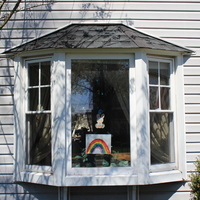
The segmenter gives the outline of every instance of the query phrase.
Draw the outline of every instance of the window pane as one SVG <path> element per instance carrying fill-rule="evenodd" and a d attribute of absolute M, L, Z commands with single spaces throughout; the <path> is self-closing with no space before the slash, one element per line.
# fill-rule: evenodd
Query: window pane
<path fill-rule="evenodd" d="M 130 166 L 130 142 L 129 119 L 129 65 L 128 60 L 72 60 L 72 94 L 71 98 L 72 104 L 72 145 L 73 143 L 72 152 L 72 167 L 124 167 Z"/>
<path fill-rule="evenodd" d="M 50 98 L 51 100 L 50 95 L 50 87 L 43 87 L 45 88 L 41 88 L 41 106 L 40 110 L 50 110 Z"/>
<path fill-rule="evenodd" d="M 161 101 L 161 108 L 162 110 L 166 110 L 170 109 L 169 98 L 169 93 L 170 89 L 165 87 L 161 87 L 160 89 Z"/>
<path fill-rule="evenodd" d="M 30 65 L 29 63 L 28 70 L 28 74 L 29 86 L 38 86 L 39 84 L 39 63 L 31 63 Z"/>
<path fill-rule="evenodd" d="M 28 131 L 27 140 L 27 164 L 36 165 L 45 165 L 50 166 L 51 164 L 51 114 L 30 114 L 28 115 L 27 116 L 27 133 Z"/>
<path fill-rule="evenodd" d="M 46 61 L 48 62 L 42 62 L 41 65 L 41 85 L 50 85 L 50 61 Z"/>
<path fill-rule="evenodd" d="M 169 113 L 150 113 L 150 127 L 151 147 L 151 164 L 171 163 L 175 161 L 174 158 L 174 144 L 173 125 L 173 114 Z"/>
<path fill-rule="evenodd" d="M 158 109 L 159 107 L 159 94 L 158 87 L 150 87 L 150 109 Z"/>
<path fill-rule="evenodd" d="M 158 84 L 158 62 L 156 62 L 150 61 L 149 64 L 149 84 Z"/>
<path fill-rule="evenodd" d="M 29 89 L 28 92 L 28 110 L 31 111 L 35 111 L 39 110 L 39 102 L 38 104 L 39 100 L 39 92 L 38 88 L 31 88 L 33 89 Z"/>
<path fill-rule="evenodd" d="M 170 64 L 168 63 L 160 63 L 160 84 L 163 85 L 169 85 L 170 73 Z"/>

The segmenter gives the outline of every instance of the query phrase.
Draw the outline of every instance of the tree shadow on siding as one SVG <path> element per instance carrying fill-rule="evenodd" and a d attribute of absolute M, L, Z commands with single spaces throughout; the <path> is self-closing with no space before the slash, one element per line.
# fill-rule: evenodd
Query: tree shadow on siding
<path fill-rule="evenodd" d="M 39 37 L 43 32 L 43 28 L 46 21 L 46 19 L 48 15 L 51 11 L 53 9 L 51 9 L 53 2 L 49 0 L 49 5 L 48 3 L 45 5 L 37 6 L 38 10 L 43 10 L 40 12 L 36 10 L 32 9 L 35 5 L 41 5 L 37 3 L 25 2 L 25 7 L 22 8 L 20 5 L 19 10 L 22 9 L 30 8 L 31 9 L 29 9 L 25 11 L 19 11 L 15 14 L 13 16 L 8 22 L 5 27 L 1 30 L 0 35 L 2 39 L 2 44 L 5 49 L 8 49 L 13 47 L 14 46 L 19 45 L 30 40 L 31 39 Z"/>

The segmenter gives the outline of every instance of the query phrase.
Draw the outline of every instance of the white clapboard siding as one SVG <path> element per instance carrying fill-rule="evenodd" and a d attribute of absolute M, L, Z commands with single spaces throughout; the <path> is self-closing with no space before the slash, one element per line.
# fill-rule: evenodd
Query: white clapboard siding
<path fill-rule="evenodd" d="M 196 124 L 186 124 L 186 132 L 191 133 L 200 133 L 200 124 L 198 123 L 194 123 Z"/>
<path fill-rule="evenodd" d="M 50 17 L 56 19 L 71 19 L 82 20 L 93 19 L 95 18 L 100 20 L 105 19 L 103 20 L 108 20 L 111 18 L 120 20 L 129 18 L 134 19 L 149 20 L 153 20 L 158 19 L 158 15 L 160 18 L 160 20 L 183 20 L 187 21 L 192 20 L 196 20 L 200 17 L 200 13 L 197 11 L 191 12 L 181 11 L 183 12 L 169 11 L 164 12 L 160 11 L 154 12 L 156 11 L 134 11 L 134 12 L 129 10 L 119 11 L 118 10 L 114 11 L 111 10 L 105 11 L 100 8 L 100 9 L 92 11 L 85 9 L 79 11 L 67 12 L 65 10 L 53 11 L 54 12 L 49 11 L 45 11 L 45 17 L 49 20 Z M 41 11 L 30 11 L 30 15 L 27 15 L 25 11 L 24 13 L 22 10 L 22 12 L 18 12 L 15 14 L 15 18 L 21 18 L 22 16 L 26 19 L 30 20 L 30 17 L 37 19 L 41 19 L 43 17 L 44 13 L 41 13 Z M 31 15 L 32 12 L 32 17 Z"/>
<path fill-rule="evenodd" d="M 12 164 L 1 164 L 0 167 L 0 175 L 3 174 L 12 174 L 14 169 L 14 165 Z"/>
<path fill-rule="evenodd" d="M 3 144 L 5 145 L 0 145 L 0 154 L 13 154 L 13 150 L 14 148 L 12 144 L 7 144 L 9 145 Z"/>
<path fill-rule="evenodd" d="M 11 155 L 1 155 L 0 153 L 0 163 L 3 164 L 13 164 L 14 162 L 14 156 L 10 154 Z"/>
<path fill-rule="evenodd" d="M 59 2 L 59 4 L 56 2 L 52 4 L 51 5 L 51 9 L 54 10 L 64 10 L 68 11 L 85 9 L 90 10 L 97 10 L 98 8 L 102 8 L 106 10 L 131 10 L 136 11 L 140 10 L 151 11 L 167 11 L 165 10 L 174 11 L 188 11 L 190 12 L 191 10 L 195 11 L 199 11 L 199 4 L 198 2 L 191 4 L 187 2 L 162 2 L 160 1 L 159 3 L 155 1 L 153 2 L 141 2 L 134 1 L 122 2 L 118 1 L 112 2 L 113 1 L 108 2 L 92 1 L 88 1 L 80 3 L 80 1 L 62 1 L 64 2 Z M 31 10 L 43 10 L 47 8 L 44 6 L 39 6 L 41 7 L 36 7 Z M 24 8 L 28 3 L 27 1 L 25 6 L 23 2 L 19 5 Z M 13 3 L 9 3 L 10 7 L 12 7 L 16 4 Z M 173 3 L 173 8 L 172 6 Z"/>
<path fill-rule="evenodd" d="M 9 68 L 5 67 L 0 67 L 0 76 L 5 76 L 3 77 L 8 76 L 12 76 L 14 75 L 13 71 L 14 73 L 13 68 L 11 68 L 7 67 Z M 2 40 L 2 37 L 1 38 Z"/>
<path fill-rule="evenodd" d="M 0 86 L 0 95 L 12 95 L 13 93 L 13 86 L 11 85 L 7 86 Z"/>
<path fill-rule="evenodd" d="M 185 94 L 200 94 L 200 85 L 186 85 L 184 88 Z"/>
<path fill-rule="evenodd" d="M 191 143 L 193 142 L 190 143 L 186 143 L 186 151 L 189 152 L 196 152 L 200 153 L 200 147 L 199 149 L 200 143 L 196 142 Z"/>
<path fill-rule="evenodd" d="M 195 75 L 193 76 L 197 75 L 195 76 L 200 76 L 200 67 L 186 66 L 188 67 L 184 67 L 184 74 L 188 76 L 190 76 Z M 200 94 L 200 91 L 199 92 Z"/>
<path fill-rule="evenodd" d="M 1 68 L 5 69 L 6 67 L 9 68 L 5 71 L 11 71 L 11 68 L 13 71 L 13 60 L 9 59 L 7 59 L 6 60 L 5 55 L 0 55 L 1 56 L 3 57 L 0 57 L 0 68 Z M 11 72 L 12 74 L 14 73 L 12 72 Z"/>
<path fill-rule="evenodd" d="M 191 163 L 193 163 L 198 157 L 199 159 L 200 154 L 197 152 L 189 152 L 191 153 L 187 153 L 186 157 L 188 162 Z"/>
<path fill-rule="evenodd" d="M 11 115 L 0 115 L 0 123 L 3 124 L 13 124 L 14 122 L 13 116 Z"/>
<path fill-rule="evenodd" d="M 189 104 L 190 105 L 186 104 L 185 108 L 185 112 L 188 113 L 200 113 L 200 104 L 198 101 L 198 104 L 191 104 L 193 105 Z"/>
<path fill-rule="evenodd" d="M 10 125 L 0 124 L 0 134 L 9 134 L 13 135 L 14 131 L 14 129 L 13 125 Z"/>
<path fill-rule="evenodd" d="M 13 183 L 13 174 L 1 174 L 0 177 L 0 187 L 2 182 L 4 185 L 5 183 L 8 184 Z M 14 192 L 17 193 L 17 191 Z"/>
<path fill-rule="evenodd" d="M 13 77 L 8 77 L 4 76 L 6 77 L 0 77 L 0 85 L 6 85 L 4 86 L 9 85 L 7 86 L 13 85 L 14 81 Z"/>
<path fill-rule="evenodd" d="M 14 142 L 14 136 L 12 135 L 0 134 L 0 144 L 5 144 L 5 145 L 9 144 L 13 144 Z"/>
<path fill-rule="evenodd" d="M 198 95 L 186 95 L 185 98 L 185 103 L 189 104 L 189 103 L 193 104 L 197 103 L 196 104 L 200 103 L 200 94 L 196 94 Z"/>
<path fill-rule="evenodd" d="M 200 133 L 199 135 L 200 131 L 200 129 L 198 133 L 194 133 L 186 134 L 186 139 L 189 144 L 190 141 L 190 143 L 194 142 L 192 143 L 199 142 L 200 142 Z"/>
<path fill-rule="evenodd" d="M 199 68 L 200 64 L 199 62 L 200 58 L 200 47 L 198 48 L 192 49 L 190 50 L 194 50 L 196 55 L 198 55 L 198 57 L 193 56 L 192 58 L 186 60 L 185 65 L 191 65 L 198 66 Z"/>
<path fill-rule="evenodd" d="M 9 115 L 13 114 L 13 106 L 11 105 L 3 105 L 1 106 L 0 104 L 0 114 L 4 114 L 8 115 L 9 113 Z M 1 88 L 0 90 L 1 92 Z"/>
<path fill-rule="evenodd" d="M 13 105 L 13 97 L 11 96 L 0 96 L 0 105 Z"/>
<path fill-rule="evenodd" d="M 197 114 L 187 114 L 185 115 L 186 123 L 199 123 L 200 121 L 200 114 L 199 113 Z"/>
<path fill-rule="evenodd" d="M 185 84 L 191 85 L 192 84 L 196 85 L 194 84 L 199 85 L 200 83 L 200 75 L 198 76 L 185 76 L 184 80 Z"/>
<path fill-rule="evenodd" d="M 194 172 L 196 168 L 193 162 L 189 162 L 188 164 L 187 162 L 187 172 L 190 173 Z"/>
<path fill-rule="evenodd" d="M 52 5 L 47 6 L 37 7 L 26 12 L 19 12 L 15 14 L 1 32 L 0 48 L 0 52 L 30 40 L 48 33 L 56 29 L 67 25 L 71 23 L 123 23 L 144 32 L 171 42 L 190 48 L 196 52 L 189 60 L 189 56 L 185 58 L 184 69 L 184 81 L 186 122 L 185 127 L 186 133 L 187 169 L 188 173 L 195 170 L 194 162 L 197 156 L 200 155 L 200 59 L 200 4 L 199 0 L 156 0 L 152 1 L 146 0 L 124 1 L 120 0 L 110 1 L 94 0 L 90 1 L 70 0 L 72 1 L 61 0 L 57 1 L 55 0 Z M 12 164 L 14 162 L 13 151 L 14 135 L 12 111 L 13 99 L 13 77 L 14 73 L 12 60 L 6 59 L 1 54 L 0 61 L 0 121 L 1 119 L 0 129 L 0 199 L 7 199 L 11 200 L 16 199 L 43 199 L 54 200 L 58 199 L 57 191 L 56 187 L 41 186 L 29 184 L 13 184 L 13 177 L 12 172 L 14 168 Z M 150 186 L 140 186 L 140 200 L 154 199 L 155 200 L 181 200 L 190 199 L 190 189 L 188 184 L 179 183 L 173 183 Z M 41 3 L 41 0 L 36 0 L 29 2 L 25 2 L 27 6 Z M 24 3 L 21 3 L 20 8 L 25 7 Z M 10 7 L 14 5 L 11 1 Z"/>

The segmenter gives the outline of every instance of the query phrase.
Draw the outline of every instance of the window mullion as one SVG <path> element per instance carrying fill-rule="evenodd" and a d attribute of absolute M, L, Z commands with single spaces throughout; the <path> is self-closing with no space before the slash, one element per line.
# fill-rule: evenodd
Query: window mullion
<path fill-rule="evenodd" d="M 39 80 L 38 93 L 39 93 L 38 96 L 39 100 L 38 101 L 38 110 L 41 110 L 41 61 L 39 64 Z"/>
<path fill-rule="evenodd" d="M 161 95 L 160 90 L 161 92 L 160 78 L 160 62 L 158 62 L 158 96 L 159 104 L 158 109 L 161 110 Z"/>

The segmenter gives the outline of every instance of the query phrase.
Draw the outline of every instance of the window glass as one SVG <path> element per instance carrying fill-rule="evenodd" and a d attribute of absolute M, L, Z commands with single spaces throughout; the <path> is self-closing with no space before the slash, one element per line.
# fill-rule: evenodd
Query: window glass
<path fill-rule="evenodd" d="M 41 88 L 41 110 L 50 110 L 50 103 L 51 105 L 50 96 L 50 87 L 43 87 L 45 88 Z"/>
<path fill-rule="evenodd" d="M 169 85 L 170 71 L 169 63 L 166 63 L 160 62 L 160 81 L 161 85 Z"/>
<path fill-rule="evenodd" d="M 46 62 L 28 63 L 28 77 L 27 96 L 28 100 L 27 101 L 27 110 L 26 119 L 27 135 L 26 139 L 27 153 L 27 164 L 34 165 L 44 165 L 51 166 L 51 115 L 50 110 L 51 108 L 50 103 L 51 105 L 50 82 L 50 61 Z M 43 113 L 44 110 L 48 113 Z"/>
<path fill-rule="evenodd" d="M 149 91 L 150 123 L 150 134 L 151 142 L 150 140 L 151 148 L 151 164 L 161 164 L 175 162 L 174 154 L 175 156 L 174 147 L 174 136 L 173 113 L 171 110 L 171 97 L 170 92 L 171 94 L 170 75 L 171 67 L 169 62 L 163 62 L 149 61 Z"/>
<path fill-rule="evenodd" d="M 44 62 L 41 62 L 41 85 L 50 85 L 50 67 L 49 69 L 50 62 L 48 61 Z"/>
<path fill-rule="evenodd" d="M 151 164 L 155 164 L 170 163 L 175 161 L 174 158 L 174 148 L 173 129 L 173 115 L 169 113 L 150 113 L 150 126 L 151 146 Z"/>
<path fill-rule="evenodd" d="M 39 92 L 38 88 L 30 88 L 28 91 L 28 110 L 33 111 L 37 111 L 39 108 Z"/>
<path fill-rule="evenodd" d="M 169 98 L 170 93 L 170 89 L 166 87 L 160 87 L 160 94 L 161 98 L 160 96 L 161 102 L 161 108 L 162 110 L 166 110 L 170 109 L 170 101 L 169 100 L 170 96 Z"/>
<path fill-rule="evenodd" d="M 72 60 L 71 91 L 72 132 L 72 167 L 130 167 L 130 145 L 129 114 L 129 60 Z"/>
<path fill-rule="evenodd" d="M 51 164 L 51 114 L 28 114 L 27 117 L 28 138 L 27 143 L 27 149 L 28 153 L 27 164 L 36 165 L 45 165 L 50 166 Z"/>
<path fill-rule="evenodd" d="M 28 78 L 29 86 L 38 86 L 39 84 L 39 63 L 33 63 L 29 64 L 30 67 L 28 69 Z"/>
<path fill-rule="evenodd" d="M 159 107 L 159 91 L 158 87 L 153 86 L 149 88 L 150 92 L 150 109 L 158 109 Z"/>
<path fill-rule="evenodd" d="M 149 70 L 149 83 L 152 84 L 158 84 L 158 62 L 150 61 L 150 63 L 149 67 L 150 65 Z"/>

